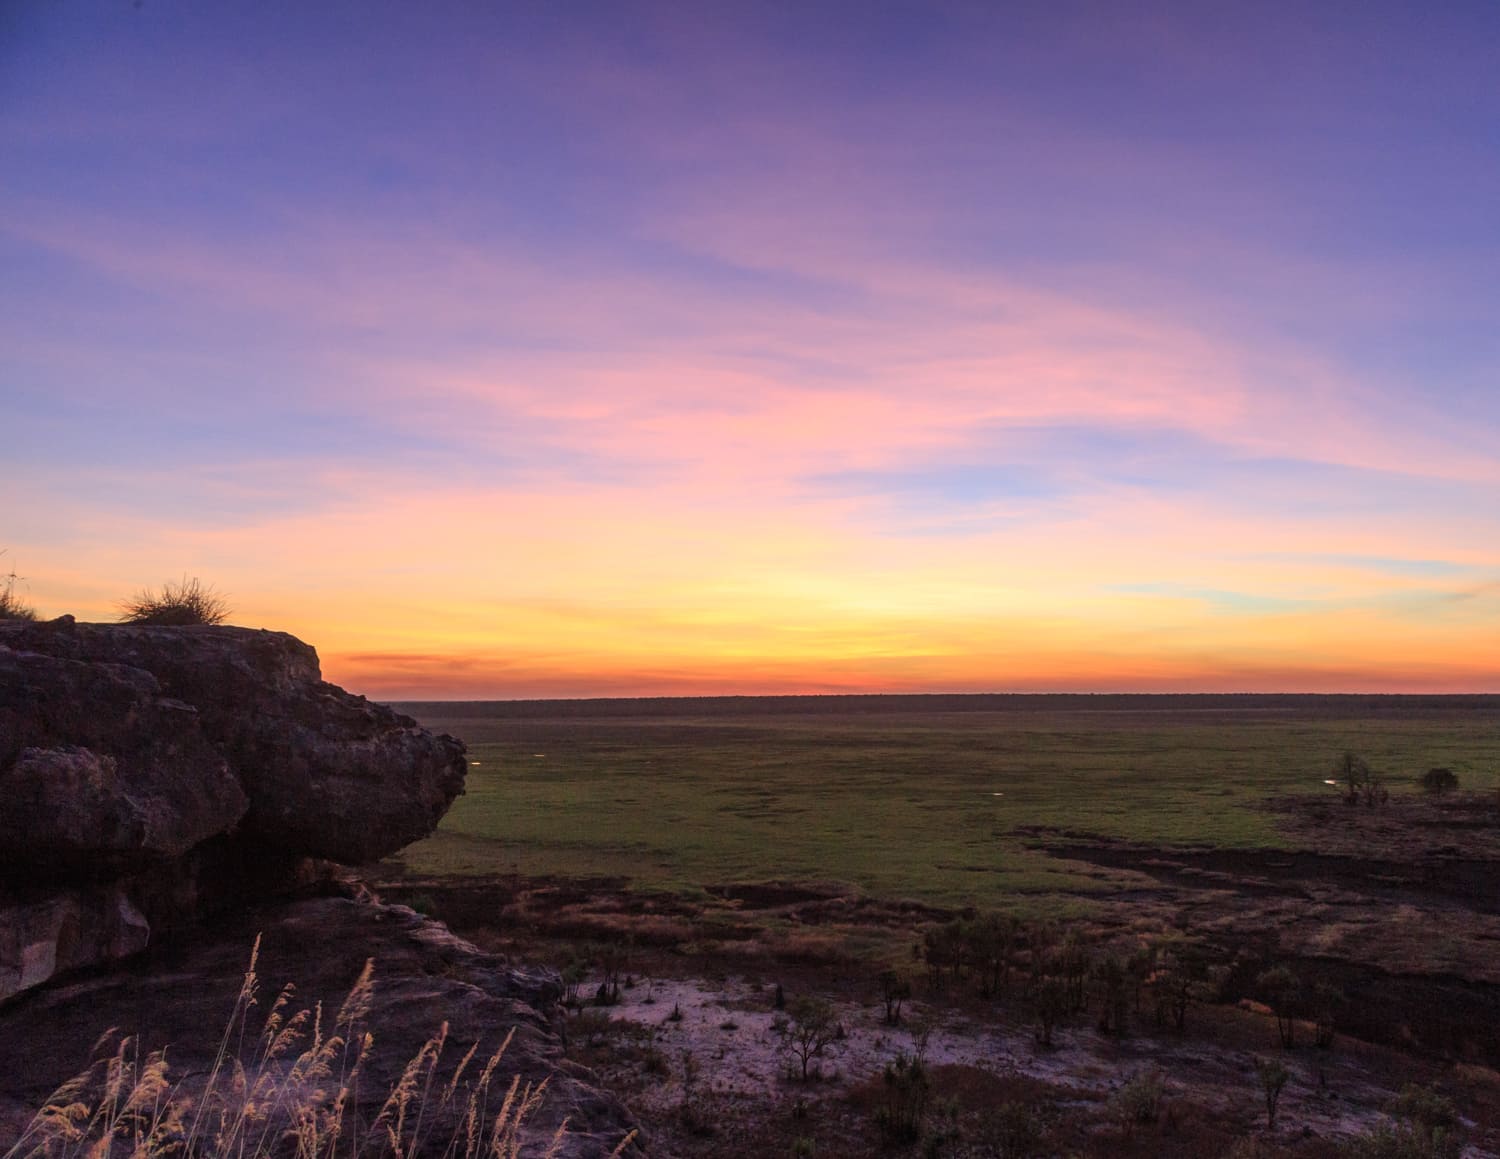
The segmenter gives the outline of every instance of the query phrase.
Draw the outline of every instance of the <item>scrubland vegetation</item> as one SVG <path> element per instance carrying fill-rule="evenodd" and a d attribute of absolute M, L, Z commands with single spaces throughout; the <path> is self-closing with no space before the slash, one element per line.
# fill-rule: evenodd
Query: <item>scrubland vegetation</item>
<path fill-rule="evenodd" d="M 573 983 L 571 1050 L 640 1108 L 664 1155 L 1194 1156 L 1427 1157 L 1491 1154 L 1500 1117 L 1500 1076 L 1486 1053 L 1483 1008 L 1449 1007 L 1449 991 L 1381 990 L 1382 935 L 1411 977 L 1452 968 L 1449 940 L 1489 936 L 1465 925 L 1466 892 L 1496 855 L 1499 744 L 1491 699 L 1208 698 L 1028 704 L 992 711 L 736 713 L 588 717 L 582 707 L 547 716 L 424 715 L 423 722 L 471 741 L 471 787 L 439 831 L 388 868 L 388 884 L 495 947 L 556 960 Z M 1360 963 L 1286 950 L 1281 924 L 1343 930 L 1351 909 L 1373 948 Z M 1451 917 L 1400 932 L 1426 896 Z"/>

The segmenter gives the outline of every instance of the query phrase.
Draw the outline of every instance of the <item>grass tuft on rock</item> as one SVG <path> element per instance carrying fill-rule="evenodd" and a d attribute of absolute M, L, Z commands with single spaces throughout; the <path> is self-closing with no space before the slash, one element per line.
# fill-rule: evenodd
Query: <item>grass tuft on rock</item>
<path fill-rule="evenodd" d="M 147 587 L 121 603 L 121 622 L 131 624 L 177 626 L 222 624 L 232 611 L 225 598 L 195 577 L 176 583 L 169 581 L 158 591 Z"/>

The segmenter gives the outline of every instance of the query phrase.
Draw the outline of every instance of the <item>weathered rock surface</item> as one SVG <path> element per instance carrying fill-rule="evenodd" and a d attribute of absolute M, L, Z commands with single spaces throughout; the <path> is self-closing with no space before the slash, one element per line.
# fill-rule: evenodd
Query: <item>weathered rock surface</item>
<path fill-rule="evenodd" d="M 86 1067 L 90 1045 L 112 1026 L 137 1037 L 143 1051 L 167 1046 L 172 1078 L 206 1074 L 232 1012 L 256 935 L 262 936 L 258 967 L 261 1007 L 250 1019 L 253 1037 L 279 988 L 288 981 L 296 985 L 295 1008 L 337 1010 L 368 958 L 374 961 L 374 993 L 364 1024 L 375 1040 L 351 1113 L 367 1129 L 403 1068 L 445 1020 L 450 1029 L 439 1072 L 445 1079 L 470 1045 L 477 1042 L 476 1058 L 486 1059 L 514 1028 L 515 1034 L 496 1073 L 494 1111 L 514 1074 L 525 1084 L 547 1080 L 546 1099 L 530 1121 L 528 1154 L 540 1154 L 560 1123 L 568 1119 L 568 1135 L 561 1156 L 607 1157 L 631 1130 L 630 1116 L 616 1099 L 592 1086 L 590 1073 L 566 1061 L 552 1025 L 561 987 L 553 972 L 519 970 L 408 909 L 337 898 L 314 898 L 261 909 L 173 939 L 107 973 L 55 984 L 0 1007 L 0 1131 L 0 1154 L 7 1150 L 54 1088 Z M 429 1132 L 429 1137 L 446 1139 L 449 1123 Z"/>
<path fill-rule="evenodd" d="M 355 864 L 378 859 L 429 833 L 461 790 L 466 769 L 462 743 L 428 733 L 407 717 L 322 681 L 315 650 L 286 633 L 230 627 L 154 627 L 76 623 L 68 617 L 47 623 L 0 623 L 0 647 L 91 664 L 117 666 L 154 677 L 162 696 L 195 709 L 202 735 L 224 759 L 248 795 L 250 805 L 242 827 L 259 842 L 285 852 Z M 10 747 L 0 722 L 0 755 Z"/>
<path fill-rule="evenodd" d="M 244 815 L 250 801 L 224 759 L 205 739 L 192 706 L 163 697 L 153 676 L 137 669 L 0 649 L 0 878 L 96 879 L 137 870 L 162 859 L 178 857 L 207 838 L 232 828 Z"/>
<path fill-rule="evenodd" d="M 431 735 L 408 718 L 322 681 L 314 649 L 283 633 L 224 627 L 150 627 L 77 623 L 68 617 L 46 623 L 0 622 L 0 1001 L 58 972 L 137 951 L 157 932 L 307 882 L 309 858 L 353 864 L 379 859 L 430 832 L 462 788 L 466 765 L 461 742 Z"/>

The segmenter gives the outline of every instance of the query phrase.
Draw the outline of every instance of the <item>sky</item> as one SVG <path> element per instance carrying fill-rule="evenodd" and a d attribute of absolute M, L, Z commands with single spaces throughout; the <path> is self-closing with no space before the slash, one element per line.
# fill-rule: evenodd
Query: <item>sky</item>
<path fill-rule="evenodd" d="M 326 678 L 379 699 L 912 691 L 1500 691 L 1500 4 L 1352 2 L 571 2 L 0 0 L 0 563 L 40 613 L 106 621 L 138 589 L 196 576 L 229 597 L 235 623 L 290 631 L 318 647 Z"/>

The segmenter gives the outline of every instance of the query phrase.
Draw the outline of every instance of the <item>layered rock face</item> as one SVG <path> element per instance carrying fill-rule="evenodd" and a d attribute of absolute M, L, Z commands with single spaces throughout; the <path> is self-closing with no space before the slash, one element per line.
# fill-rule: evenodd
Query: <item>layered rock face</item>
<path fill-rule="evenodd" d="M 306 878 L 310 858 L 355 865 L 378 859 L 431 832 L 462 788 L 467 764 L 461 742 L 429 734 L 408 718 L 322 681 L 315 650 L 287 634 L 230 627 L 152 627 L 77 623 L 68 617 L 45 623 L 0 622 L 0 1000 L 64 970 L 140 950 L 154 934 L 251 898 L 262 898 Z"/>

